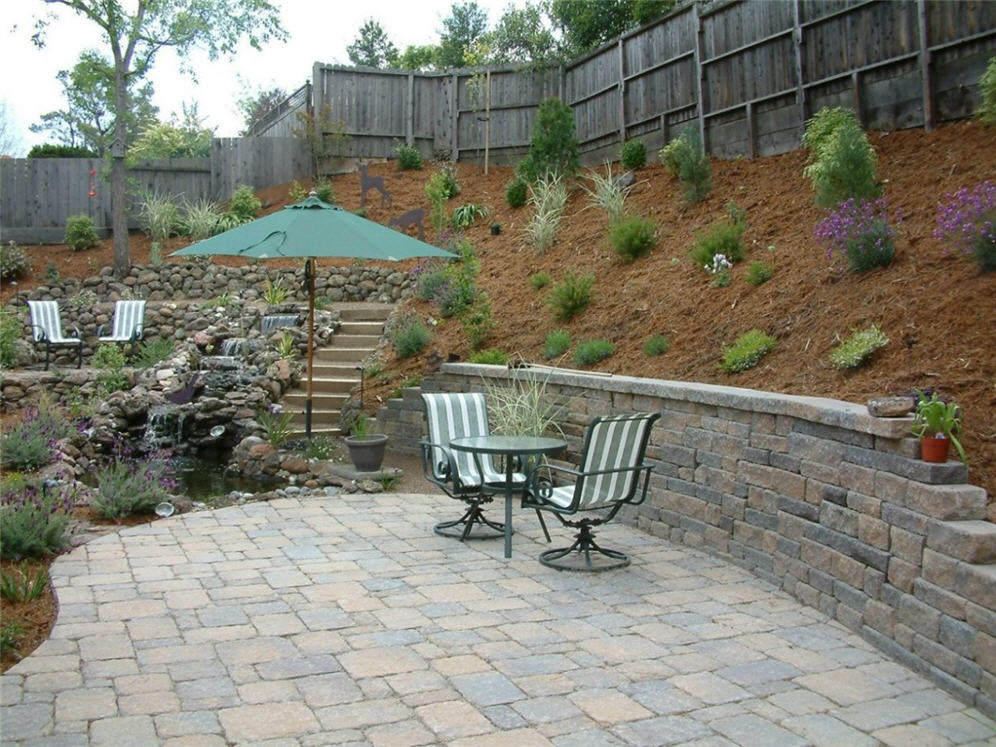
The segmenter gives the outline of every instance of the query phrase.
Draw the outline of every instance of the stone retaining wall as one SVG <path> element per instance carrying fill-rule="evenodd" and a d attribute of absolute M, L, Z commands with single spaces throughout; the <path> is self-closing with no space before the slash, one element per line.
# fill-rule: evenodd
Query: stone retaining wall
<path fill-rule="evenodd" d="M 662 412 L 662 418 L 654 428 L 647 457 L 654 467 L 647 501 L 624 517 L 648 533 L 691 546 L 712 548 L 859 633 L 882 650 L 992 716 L 996 714 L 996 525 L 985 520 L 987 492 L 967 483 L 967 468 L 956 461 L 935 465 L 920 461 L 908 418 L 888 419 L 871 417 L 864 406 L 829 399 L 794 396 L 720 386 L 563 371 L 549 372 L 546 391 L 560 409 L 558 419 L 569 443 L 568 461 L 578 462 L 585 424 L 597 415 L 637 411 Z M 397 452 L 416 453 L 424 418 L 419 389 L 409 389 L 379 411 L 379 424 Z M 515 374 L 501 367 L 445 363 L 440 371 L 422 380 L 425 391 L 483 391 L 482 378 L 501 383 Z"/>

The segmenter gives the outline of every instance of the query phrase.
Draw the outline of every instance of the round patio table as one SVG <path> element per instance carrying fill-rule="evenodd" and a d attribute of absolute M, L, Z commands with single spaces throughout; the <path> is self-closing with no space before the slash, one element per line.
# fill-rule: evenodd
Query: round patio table
<path fill-rule="evenodd" d="M 496 435 L 458 438 L 450 441 L 449 445 L 453 450 L 478 454 L 487 454 L 504 457 L 505 465 L 505 480 L 504 484 L 505 502 L 504 550 L 504 558 L 511 558 L 513 482 L 513 457 L 519 457 L 535 455 L 551 455 L 566 448 L 567 443 L 560 439 L 548 437 Z"/>

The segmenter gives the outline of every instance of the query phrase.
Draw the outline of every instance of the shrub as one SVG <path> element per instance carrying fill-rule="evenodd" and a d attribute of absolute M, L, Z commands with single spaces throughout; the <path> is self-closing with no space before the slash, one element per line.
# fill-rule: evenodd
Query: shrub
<path fill-rule="evenodd" d="M 591 292 L 594 281 L 594 275 L 578 275 L 573 272 L 568 272 L 562 280 L 553 286 L 546 300 L 553 311 L 555 318 L 560 321 L 568 320 L 587 307 L 591 301 Z"/>
<path fill-rule="evenodd" d="M 506 184 L 505 193 L 506 201 L 509 206 L 513 208 L 521 207 L 526 204 L 528 197 L 528 182 L 520 176 L 516 176 Z"/>
<path fill-rule="evenodd" d="M 308 197 L 308 192 L 300 182 L 296 180 L 294 180 L 288 192 L 288 197 L 291 203 L 297 203 L 302 201 Z"/>
<path fill-rule="evenodd" d="M 97 153 L 84 147 L 59 144 L 45 144 L 32 146 L 27 155 L 27 158 L 95 158 L 99 157 Z"/>
<path fill-rule="evenodd" d="M 578 344 L 572 357 L 573 364 L 581 366 L 586 365 L 592 365 L 612 355 L 615 351 L 615 346 L 609 341 L 596 339 L 582 342 Z"/>
<path fill-rule="evenodd" d="M 232 195 L 229 202 L 229 211 L 237 220 L 238 224 L 249 222 L 254 219 L 263 205 L 249 185 L 239 185 L 235 190 Z"/>
<path fill-rule="evenodd" d="M 395 150 L 398 161 L 398 166 L 400 170 L 418 170 L 423 168 L 423 159 L 418 149 L 413 146 L 405 145 L 399 145 Z"/>
<path fill-rule="evenodd" d="M 170 475 L 172 464 L 163 454 L 148 455 L 141 461 L 132 458 L 132 450 L 119 439 L 112 447 L 112 454 L 94 473 L 97 490 L 91 499 L 91 505 L 100 516 L 109 519 L 119 519 L 134 515 L 151 513 L 157 504 L 171 497 L 169 491 L 176 486 Z"/>
<path fill-rule="evenodd" d="M 487 213 L 486 209 L 481 205 L 474 203 L 467 203 L 456 208 L 453 212 L 451 221 L 454 228 L 458 230 L 463 230 L 472 227 L 477 219 L 485 217 Z"/>
<path fill-rule="evenodd" d="M 270 403 L 267 408 L 256 413 L 256 420 L 262 428 L 266 439 L 272 446 L 279 447 L 287 441 L 291 434 L 294 416 L 293 412 L 284 412 L 282 406 L 277 403 Z"/>
<path fill-rule="evenodd" d="M 389 340 L 400 358 L 407 358 L 423 350 L 431 340 L 431 333 L 419 317 L 413 314 L 406 314 L 397 318 L 390 328 L 387 335 Z"/>
<path fill-rule="evenodd" d="M 469 361 L 470 363 L 496 365 L 507 365 L 509 357 L 508 354 L 502 350 L 494 348 L 480 350 L 471 354 Z"/>
<path fill-rule="evenodd" d="M 430 177 L 424 189 L 431 206 L 430 219 L 436 233 L 441 234 L 446 224 L 446 211 L 445 204 L 453 195 L 450 191 L 451 187 L 445 171 L 440 170 L 433 173 Z"/>
<path fill-rule="evenodd" d="M 181 227 L 181 210 L 170 195 L 156 192 L 146 192 L 139 197 L 138 216 L 141 228 L 148 234 L 153 242 L 163 243 Z"/>
<path fill-rule="evenodd" d="M 64 241 L 75 251 L 80 251 L 88 249 L 98 244 L 99 240 L 93 220 L 85 214 L 70 216 L 67 220 Z"/>
<path fill-rule="evenodd" d="M 70 494 L 65 490 L 40 490 L 36 485 L 27 484 L 15 487 L 5 485 L 0 496 L 0 556 L 4 559 L 18 559 L 51 555 L 64 549 L 68 543 L 67 530 L 72 520 L 70 513 L 72 506 Z"/>
<path fill-rule="evenodd" d="M 976 261 L 984 271 L 996 269 L 996 183 L 986 180 L 973 189 L 963 188 L 952 194 L 947 195 L 938 207 L 937 225 L 933 234 L 939 241 L 951 243 L 955 249 L 967 254 L 972 253 Z"/>
<path fill-rule="evenodd" d="M 7 470 L 31 471 L 54 462 L 57 456 L 56 442 L 71 435 L 72 427 L 61 411 L 43 401 L 38 407 L 26 410 L 20 420 L 6 427 L 0 439 L 0 465 Z"/>
<path fill-rule="evenodd" d="M 659 334 L 655 334 L 648 338 L 643 345 L 643 351 L 648 356 L 657 356 L 661 355 L 669 350 L 670 344 L 667 338 L 663 335 Z"/>
<path fill-rule="evenodd" d="M 551 276 L 545 272 L 539 272 L 531 276 L 529 280 L 531 286 L 536 290 L 540 290 L 548 285 L 551 281 Z"/>
<path fill-rule="evenodd" d="M 648 252 L 656 244 L 657 230 L 657 223 L 651 219 L 635 216 L 622 219 L 613 225 L 610 231 L 610 240 L 616 253 L 626 261 L 632 261 Z"/>
<path fill-rule="evenodd" d="M 491 306 L 487 295 L 482 292 L 471 306 L 462 313 L 461 320 L 462 326 L 469 339 L 472 350 L 479 350 L 492 337 L 497 327 L 493 318 Z"/>
<path fill-rule="evenodd" d="M 624 217 L 624 206 L 625 200 L 633 186 L 621 186 L 620 179 L 613 176 L 610 164 L 604 177 L 597 170 L 590 170 L 587 175 L 592 182 L 592 189 L 582 185 L 582 189 L 588 194 L 592 205 L 606 210 L 610 226 Z"/>
<path fill-rule="evenodd" d="M 986 69 L 980 78 L 979 83 L 980 106 L 977 113 L 981 122 L 988 125 L 996 125 L 996 56 L 989 59 Z"/>
<path fill-rule="evenodd" d="M 542 178 L 571 176 L 577 172 L 579 161 L 579 144 L 575 134 L 574 110 L 557 98 L 543 100 L 538 107 L 532 133 L 530 152 L 520 164 L 518 170 L 522 177 L 531 183 Z"/>
<path fill-rule="evenodd" d="M 447 283 L 444 264 L 436 260 L 430 260 L 416 267 L 412 272 L 414 279 L 414 293 L 419 300 L 430 302 L 434 301 L 440 291 Z"/>
<path fill-rule="evenodd" d="M 23 332 L 23 324 L 17 316 L 4 308 L 0 307 L 0 368 L 11 368 L 18 363 L 17 348 L 17 342 L 21 339 Z"/>
<path fill-rule="evenodd" d="M 758 286 L 766 282 L 772 278 L 774 274 L 774 266 L 768 263 L 758 261 L 754 261 L 748 267 L 746 281 L 754 286 Z"/>
<path fill-rule="evenodd" d="M 174 352 L 174 344 L 172 339 L 159 337 L 143 341 L 139 347 L 135 360 L 138 367 L 145 368 L 150 368 L 167 359 Z"/>
<path fill-rule="evenodd" d="M 125 355 L 119 346 L 112 343 L 98 345 L 92 360 L 92 366 L 98 370 L 97 381 L 106 394 L 125 389 L 128 384 L 128 379 L 123 370 L 126 363 Z"/>
<path fill-rule="evenodd" d="M 753 329 L 739 336 L 732 346 L 725 348 L 721 365 L 722 370 L 727 373 L 737 373 L 751 368 L 757 365 L 761 358 L 773 349 L 776 344 L 775 338 L 758 329 Z"/>
<path fill-rule="evenodd" d="M 568 330 L 561 328 L 552 331 L 546 335 L 541 355 L 546 360 L 558 357 L 567 352 L 571 345 L 571 336 Z"/>
<path fill-rule="evenodd" d="M 443 264 L 433 262 L 422 266 L 416 276 L 416 296 L 422 300 L 430 301 L 438 306 L 443 317 L 457 316 L 473 304 L 478 293 L 475 280 L 479 270 L 479 263 L 472 245 L 467 240 L 460 240 L 450 247 L 460 258 Z"/>
<path fill-rule="evenodd" d="M 186 200 L 182 207 L 182 213 L 181 226 L 184 234 L 195 240 L 201 240 L 217 233 L 221 212 L 218 206 L 210 200 L 203 199 L 192 202 Z"/>
<path fill-rule="evenodd" d="M 868 327 L 862 330 L 853 329 L 851 335 L 830 352 L 829 357 L 831 364 L 837 369 L 854 369 L 866 362 L 874 352 L 888 344 L 888 339 L 875 323 Z"/>
<path fill-rule="evenodd" d="M 889 216 L 885 197 L 872 201 L 852 198 L 844 201 L 816 225 L 815 237 L 826 245 L 827 259 L 833 261 L 835 255 L 845 257 L 851 270 L 855 272 L 863 272 L 876 267 L 885 267 L 891 264 L 894 258 L 894 232 L 889 223 Z"/>
<path fill-rule="evenodd" d="M 678 179 L 682 186 L 686 200 L 690 203 L 695 203 L 705 199 L 711 189 L 711 169 L 708 157 L 704 151 L 698 131 L 690 126 L 664 147 L 659 154 L 659 158 Z"/>
<path fill-rule="evenodd" d="M 27 273 L 31 268 L 31 264 L 25 251 L 17 245 L 15 241 L 11 240 L 5 245 L 0 247 L 0 280 L 4 281 L 8 281 L 16 279 Z"/>
<path fill-rule="evenodd" d="M 320 200 L 329 204 L 335 204 L 335 200 L 332 183 L 327 180 L 322 180 L 314 185 L 315 196 Z"/>
<path fill-rule="evenodd" d="M 707 269 L 713 262 L 714 256 L 722 254 L 728 260 L 733 263 L 743 260 L 745 252 L 741 239 L 746 226 L 742 223 L 736 223 L 726 220 L 722 220 L 715 224 L 705 233 L 697 235 L 694 247 L 689 255 L 692 260 L 703 269 Z"/>
<path fill-rule="evenodd" d="M 646 148 L 643 142 L 639 140 L 631 140 L 624 143 L 621 149 L 620 156 L 620 161 L 622 166 L 627 169 L 634 170 L 645 165 L 646 161 Z"/>
<path fill-rule="evenodd" d="M 875 177 L 877 157 L 853 110 L 837 107 L 822 109 L 808 121 L 803 138 L 804 145 L 810 149 L 810 162 L 803 174 L 812 181 L 818 205 L 830 207 L 850 198 L 870 198 L 879 196 L 881 192 Z"/>

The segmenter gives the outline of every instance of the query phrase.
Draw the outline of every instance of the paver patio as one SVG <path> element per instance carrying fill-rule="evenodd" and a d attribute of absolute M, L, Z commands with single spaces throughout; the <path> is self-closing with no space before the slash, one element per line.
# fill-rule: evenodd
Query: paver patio
<path fill-rule="evenodd" d="M 996 723 L 880 653 L 838 624 L 721 558 L 661 540 L 617 523 L 598 533 L 604 543 L 632 554 L 632 567 L 604 574 L 568 574 L 540 566 L 535 557 L 546 547 L 534 516 L 519 511 L 511 561 L 502 559 L 502 541 L 461 542 L 433 535 L 432 524 L 460 507 L 439 495 L 305 496 L 179 516 L 102 537 L 58 559 L 51 570 L 61 609 L 50 639 L 1 678 L 3 744 L 76 745 L 362 744 L 389 747 L 442 744 L 472 747 L 550 745 L 931 745 L 996 743 Z"/>

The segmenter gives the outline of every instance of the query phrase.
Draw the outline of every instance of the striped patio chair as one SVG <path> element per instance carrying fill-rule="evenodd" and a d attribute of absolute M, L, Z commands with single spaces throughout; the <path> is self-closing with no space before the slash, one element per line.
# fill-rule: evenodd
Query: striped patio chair
<path fill-rule="evenodd" d="M 37 343 L 44 343 L 46 352 L 45 371 L 49 368 L 52 349 L 56 347 L 75 347 L 77 351 L 77 368 L 81 367 L 83 341 L 79 329 L 74 327 L 75 337 L 64 337 L 62 330 L 60 312 L 57 301 L 34 301 L 28 300 L 31 322 L 30 323 L 33 339 Z"/>
<path fill-rule="evenodd" d="M 103 335 L 107 328 L 107 324 L 98 326 L 97 333 L 98 341 L 123 344 L 135 342 L 141 340 L 144 334 L 144 319 L 146 300 L 118 300 L 115 305 L 111 335 Z"/>
<path fill-rule="evenodd" d="M 645 498 L 652 466 L 643 462 L 652 424 L 660 417 L 660 413 L 639 413 L 635 414 L 595 418 L 587 428 L 580 470 L 576 470 L 545 464 L 532 471 L 528 479 L 522 505 L 554 513 L 563 525 L 578 530 L 576 541 L 570 547 L 548 550 L 540 555 L 540 563 L 561 570 L 598 571 L 628 566 L 631 560 L 625 553 L 601 547 L 595 543 L 592 528 L 612 520 L 623 506 L 641 504 Z M 555 485 L 558 475 L 567 475 L 574 480 L 573 484 Z M 580 514 L 580 519 L 565 518 Z"/>
<path fill-rule="evenodd" d="M 491 457 L 453 450 L 448 445 L 456 438 L 490 435 L 484 394 L 437 394 L 422 393 L 426 409 L 427 438 L 420 442 L 424 478 L 438 486 L 449 496 L 467 503 L 469 508 L 460 519 L 438 523 L 434 529 L 437 534 L 464 539 L 479 539 L 503 536 L 504 524 L 490 521 L 484 516 L 482 506 L 492 501 L 493 494 L 504 489 L 505 473 L 495 465 Z M 513 479 L 520 484 L 525 483 L 525 475 L 516 473 Z"/>

